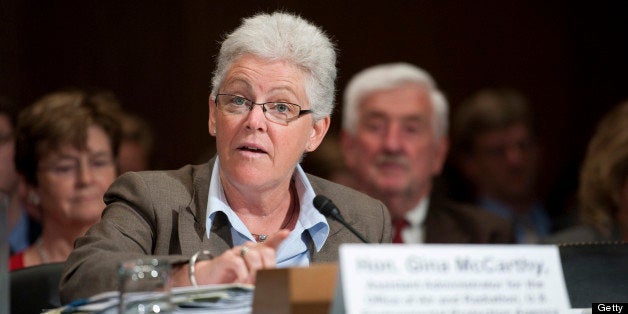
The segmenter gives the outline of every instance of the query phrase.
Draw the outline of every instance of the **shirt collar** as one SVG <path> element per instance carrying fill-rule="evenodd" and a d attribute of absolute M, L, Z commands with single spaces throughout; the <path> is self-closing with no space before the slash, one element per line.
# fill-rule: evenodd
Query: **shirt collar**
<path fill-rule="evenodd" d="M 547 235 L 551 230 L 551 221 L 540 201 L 535 201 L 531 206 L 529 210 L 519 217 L 518 218 L 512 207 L 496 199 L 484 197 L 479 200 L 479 206 L 510 221 L 515 221 L 523 219 L 529 220 L 534 226 L 537 232 L 542 235 Z"/>
<path fill-rule="evenodd" d="M 428 209 L 429 197 L 425 197 L 412 209 L 406 213 L 406 220 L 413 226 L 421 226 L 423 223 L 427 214 Z"/>
<path fill-rule="evenodd" d="M 479 206 L 504 218 L 510 220 L 514 218 L 514 213 L 512 209 L 508 206 L 495 199 L 490 198 L 486 197 L 482 197 L 479 202 Z"/>
<path fill-rule="evenodd" d="M 326 219 L 313 205 L 313 201 L 315 193 L 306 175 L 301 166 L 297 164 L 293 176 L 300 203 L 300 210 L 298 223 L 304 230 L 309 232 L 315 245 L 317 251 L 320 251 L 326 240 L 329 234 L 329 226 Z M 240 219 L 230 207 L 226 199 L 219 174 L 220 161 L 217 156 L 211 176 L 208 195 L 206 223 L 207 237 L 210 237 L 212 218 L 215 213 L 220 211 L 226 214 L 230 223 L 236 230 L 243 231 L 248 231 Z"/>

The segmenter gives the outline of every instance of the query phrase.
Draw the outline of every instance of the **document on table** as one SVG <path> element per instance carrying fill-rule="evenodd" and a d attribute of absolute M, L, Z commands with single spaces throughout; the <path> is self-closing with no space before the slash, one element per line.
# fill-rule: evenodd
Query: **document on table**
<path fill-rule="evenodd" d="M 173 293 L 172 300 L 177 306 L 176 313 L 202 313 L 249 314 L 252 312 L 253 294 L 253 285 L 230 284 L 228 285 L 215 285 L 203 286 L 196 288 L 185 287 Z"/>
<path fill-rule="evenodd" d="M 176 306 L 175 313 L 207 313 L 248 314 L 252 312 L 252 307 L 254 286 L 245 284 L 222 284 L 218 285 L 206 285 L 195 287 L 181 287 L 173 288 L 171 299 Z M 118 313 L 119 294 L 116 290 L 99 294 L 86 299 L 74 301 L 63 307 L 46 312 L 47 314 L 66 313 L 89 313 L 114 314 Z"/>

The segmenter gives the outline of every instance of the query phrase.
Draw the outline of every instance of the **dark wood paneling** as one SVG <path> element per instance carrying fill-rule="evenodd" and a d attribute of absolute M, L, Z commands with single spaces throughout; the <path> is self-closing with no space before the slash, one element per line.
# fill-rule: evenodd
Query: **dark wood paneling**
<path fill-rule="evenodd" d="M 460 101 L 478 88 L 494 85 L 512 86 L 526 93 L 535 107 L 541 127 L 542 144 L 549 157 L 545 159 L 544 183 L 547 188 L 553 186 L 563 173 L 573 174 L 596 121 L 606 110 L 628 96 L 625 76 L 628 71 L 628 19 L 623 18 L 627 7 L 621 2 L 519 1 L 267 1 L 261 4 L 257 1 L 26 1 L 3 1 L 0 91 L 21 105 L 28 104 L 45 93 L 66 86 L 95 86 L 113 90 L 129 110 L 143 116 L 154 125 L 158 137 L 157 158 L 159 168 L 175 168 L 189 162 L 197 162 L 214 142 L 207 134 L 207 88 L 220 37 L 238 25 L 241 18 L 259 11 L 282 9 L 300 14 L 323 27 L 337 42 L 339 50 L 338 97 L 349 77 L 362 68 L 380 62 L 405 61 L 414 63 L 431 72 L 450 100 L 453 110 Z M 337 132 L 340 115 L 336 113 L 331 132 Z"/>

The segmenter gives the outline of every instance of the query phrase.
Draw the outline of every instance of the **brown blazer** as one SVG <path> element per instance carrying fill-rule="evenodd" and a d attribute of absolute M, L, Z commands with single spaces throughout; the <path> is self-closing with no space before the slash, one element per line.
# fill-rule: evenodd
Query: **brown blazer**
<path fill-rule="evenodd" d="M 224 215 L 218 215 L 212 226 L 210 240 L 205 235 L 205 220 L 210 179 L 215 159 L 201 165 L 188 165 L 178 170 L 125 173 L 114 182 L 105 195 L 106 206 L 100 222 L 96 224 L 82 237 L 75 242 L 75 248 L 69 257 L 60 284 L 61 301 L 65 304 L 75 299 L 87 297 L 106 291 L 117 290 L 117 268 L 120 261 L 152 255 L 169 260 L 174 264 L 186 262 L 192 254 L 202 249 L 209 249 L 216 256 L 232 247 L 230 225 Z M 314 176 L 307 175 L 316 194 L 322 194 L 330 198 L 338 207 L 345 219 L 372 243 L 389 243 L 391 239 L 390 217 L 386 208 L 381 202 L 354 190 Z M 341 243 L 360 243 L 359 239 L 346 228 L 335 221 L 328 219 L 330 234 L 321 250 L 316 252 L 310 237 L 309 244 L 311 263 L 338 261 L 338 248 Z"/>
<path fill-rule="evenodd" d="M 425 221 L 425 242 L 428 243 L 491 244 L 504 243 L 510 244 L 515 243 L 514 233 L 510 222 L 496 215 L 476 207 L 471 206 L 444 200 L 437 197 L 431 199 L 428 208 L 428 212 Z"/>

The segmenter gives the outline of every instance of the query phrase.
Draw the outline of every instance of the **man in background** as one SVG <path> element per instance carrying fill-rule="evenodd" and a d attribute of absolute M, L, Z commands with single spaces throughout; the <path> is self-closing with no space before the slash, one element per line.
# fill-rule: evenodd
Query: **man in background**
<path fill-rule="evenodd" d="M 471 194 L 477 205 L 512 222 L 518 243 L 536 243 L 549 234 L 551 226 L 549 217 L 536 195 L 535 188 L 539 153 L 530 108 L 524 96 L 513 89 L 484 89 L 474 94 L 458 108 L 453 120 L 452 126 L 454 161 L 464 177 L 471 185 Z"/>
<path fill-rule="evenodd" d="M 444 200 L 434 193 L 432 179 L 440 174 L 448 151 L 448 105 L 444 96 L 428 73 L 413 65 L 404 63 L 378 65 L 365 69 L 352 78 L 345 89 L 341 141 L 345 162 L 350 174 L 345 183 L 384 202 L 393 217 L 393 242 L 404 243 L 509 243 L 513 241 L 510 225 L 503 219 L 485 211 Z"/>
<path fill-rule="evenodd" d="M 152 128 L 146 120 L 132 113 L 124 112 L 121 117 L 122 136 L 117 158 L 119 171 L 120 174 L 130 171 L 138 171 L 153 170 L 153 165 L 152 160 L 153 156 L 154 136 Z"/>

